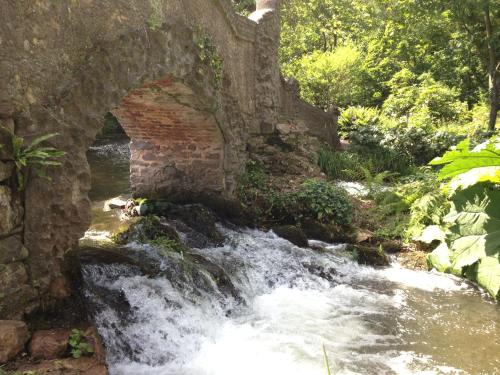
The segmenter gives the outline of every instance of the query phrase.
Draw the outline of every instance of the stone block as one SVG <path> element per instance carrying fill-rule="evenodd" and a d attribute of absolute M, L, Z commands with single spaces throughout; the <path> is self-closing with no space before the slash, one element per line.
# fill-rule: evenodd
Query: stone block
<path fill-rule="evenodd" d="M 0 364 L 5 363 L 23 351 L 25 343 L 29 340 L 29 335 L 27 325 L 21 321 L 14 321 L 2 320 L 0 323 Z"/>
<path fill-rule="evenodd" d="M 20 235 L 14 235 L 1 240 L 0 241 L 0 264 L 6 264 L 21 261 L 27 259 L 28 255 L 29 255 L 27 249 L 23 245 L 22 240 Z"/>

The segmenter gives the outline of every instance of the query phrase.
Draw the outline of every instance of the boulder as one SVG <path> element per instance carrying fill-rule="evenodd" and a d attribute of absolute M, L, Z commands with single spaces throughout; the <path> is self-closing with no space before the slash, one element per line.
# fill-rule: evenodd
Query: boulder
<path fill-rule="evenodd" d="M 272 228 L 272 231 L 278 236 L 287 240 L 293 244 L 299 247 L 308 247 L 308 240 L 304 232 L 299 228 L 295 226 L 291 225 L 286 225 L 282 226 L 277 226 Z"/>
<path fill-rule="evenodd" d="M 334 237 L 330 230 L 327 226 L 316 221 L 312 219 L 304 219 L 301 223 L 301 227 L 305 234 L 306 234 L 307 238 L 321 241 L 329 243 L 333 242 Z"/>
<path fill-rule="evenodd" d="M 193 230 L 203 235 L 210 240 L 212 246 L 222 245 L 224 238 L 218 230 L 216 226 L 217 218 L 211 211 L 201 204 L 195 204 L 179 205 L 161 201 L 149 201 L 145 204 L 147 207 L 147 213 L 164 217 L 168 219 L 181 221 L 183 223 Z"/>
<path fill-rule="evenodd" d="M 65 357 L 67 355 L 69 342 L 70 330 L 42 330 L 34 333 L 28 347 L 28 351 L 33 359 L 40 359 L 47 360 L 61 358 Z"/>
<path fill-rule="evenodd" d="M 10 321 L 2 320 L 0 323 L 0 364 L 5 363 L 23 351 L 25 345 L 29 338 L 29 335 L 27 325 L 21 321 Z"/>
<path fill-rule="evenodd" d="M 168 223 L 156 216 L 152 215 L 140 218 L 137 222 L 133 223 L 126 231 L 116 234 L 114 239 L 116 243 L 124 244 L 132 242 L 146 243 L 159 237 L 165 237 L 173 240 L 178 241 L 179 237 L 175 229 Z"/>
<path fill-rule="evenodd" d="M 381 247 L 371 246 L 356 245 L 351 247 L 351 250 L 355 251 L 357 255 L 357 259 L 358 263 L 363 265 L 380 266 L 388 266 L 390 263 L 389 259 Z"/>
<path fill-rule="evenodd" d="M 11 189 L 6 186 L 0 186 L 0 235 L 6 235 L 12 232 L 15 227 L 15 211 L 12 205 L 13 202 Z"/>

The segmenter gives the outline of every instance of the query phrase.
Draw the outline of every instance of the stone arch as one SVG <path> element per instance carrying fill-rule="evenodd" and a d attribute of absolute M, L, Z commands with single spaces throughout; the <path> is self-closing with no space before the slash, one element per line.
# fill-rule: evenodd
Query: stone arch
<path fill-rule="evenodd" d="M 80 66 L 72 68 L 72 76 L 65 79 L 55 92 L 47 94 L 49 101 L 43 105 L 31 105 L 30 112 L 16 118 L 17 126 L 22 129 L 36 129 L 37 135 L 56 131 L 61 135 L 53 141 L 54 146 L 67 152 L 61 167 L 50 171 L 52 182 L 35 179 L 28 185 L 25 195 L 25 223 L 24 242 L 30 253 L 30 277 L 37 286 L 42 298 L 63 297 L 60 286 L 64 279 L 62 265 L 64 254 L 83 234 L 90 224 L 90 203 L 88 197 L 90 186 L 90 173 L 85 154 L 100 129 L 103 116 L 109 111 L 114 111 L 131 138 L 138 143 L 145 140 L 137 132 L 144 128 L 146 121 L 133 122 L 132 107 L 139 104 L 140 95 L 149 95 L 153 104 L 147 110 L 184 110 L 184 117 L 178 118 L 177 130 L 191 118 L 193 123 L 205 125 L 195 131 L 187 129 L 186 138 L 192 137 L 184 156 L 173 155 L 174 149 L 165 149 L 161 143 L 174 133 L 168 131 L 152 143 L 154 152 L 165 151 L 157 160 L 159 168 L 153 172 L 154 190 L 145 191 L 150 183 L 139 179 L 136 187 L 142 193 L 165 194 L 174 191 L 167 179 L 176 178 L 176 186 L 184 187 L 207 188 L 224 195 L 231 195 L 231 184 L 244 161 L 239 152 L 244 141 L 240 139 L 245 120 L 239 115 L 238 104 L 226 91 L 229 84 L 226 77 L 219 92 L 213 85 L 214 73 L 211 66 L 200 59 L 200 50 L 194 39 L 193 30 L 183 22 L 172 20 L 156 30 L 140 29 L 121 35 L 116 39 L 97 44 L 90 55 L 82 57 Z M 197 154 L 207 163 L 188 163 L 189 153 Z M 209 179 L 196 181 L 204 172 L 210 172 Z M 168 161 L 174 156 L 175 168 L 169 169 Z M 199 147 L 203 142 L 202 137 L 207 137 L 207 148 Z M 158 125 L 168 125 L 168 120 Z"/>

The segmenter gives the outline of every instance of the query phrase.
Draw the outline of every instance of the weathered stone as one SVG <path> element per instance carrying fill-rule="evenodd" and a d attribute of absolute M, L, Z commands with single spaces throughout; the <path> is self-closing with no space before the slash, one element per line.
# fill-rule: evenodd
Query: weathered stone
<path fill-rule="evenodd" d="M 273 227 L 272 230 L 278 236 L 287 240 L 293 244 L 299 247 L 308 247 L 308 241 L 306 236 L 303 231 L 299 228 L 295 226 L 291 225 L 281 226 Z"/>
<path fill-rule="evenodd" d="M 22 263 L 18 262 L 5 265 L 6 264 L 0 264 L 0 289 L 4 294 L 10 290 L 15 289 L 20 285 L 27 283 L 28 277 L 25 266 Z"/>
<path fill-rule="evenodd" d="M 12 321 L 0 320 L 0 364 L 5 363 L 23 351 L 25 343 L 28 341 L 29 337 L 27 325 L 21 321 Z"/>
<path fill-rule="evenodd" d="M 62 358 L 68 353 L 69 338 L 72 330 L 42 330 L 34 333 L 28 346 L 29 353 L 33 359 L 42 359 L 46 360 Z"/>
<path fill-rule="evenodd" d="M 5 264 L 20 261 L 27 259 L 28 255 L 28 250 L 24 246 L 22 242 L 21 235 L 14 235 L 0 240 L 0 264 Z"/>
<path fill-rule="evenodd" d="M 30 313 L 40 305 L 37 299 L 38 295 L 33 287 L 27 284 L 16 284 L 14 288 L 7 290 L 0 291 L 0 319 L 22 319 L 24 315 Z"/>
<path fill-rule="evenodd" d="M 12 175 L 14 168 L 14 163 L 12 162 L 4 162 L 0 161 L 0 182 L 2 182 L 10 178 Z"/>
<path fill-rule="evenodd" d="M 125 200 L 120 197 L 117 197 L 106 201 L 104 205 L 104 211 L 109 211 L 115 209 L 125 209 L 127 202 L 127 200 Z"/>

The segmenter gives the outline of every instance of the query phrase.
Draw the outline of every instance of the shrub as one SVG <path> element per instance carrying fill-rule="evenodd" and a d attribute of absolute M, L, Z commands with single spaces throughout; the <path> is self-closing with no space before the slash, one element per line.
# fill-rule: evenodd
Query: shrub
<path fill-rule="evenodd" d="M 312 217 L 323 223 L 333 223 L 344 226 L 350 226 L 352 219 L 352 205 L 347 194 L 343 189 L 336 187 L 329 183 L 317 180 L 306 180 L 300 187 L 298 191 L 293 194 L 294 201 L 297 206 L 297 214 L 301 217 Z"/>
<path fill-rule="evenodd" d="M 292 76 L 296 78 L 300 84 L 302 97 L 308 102 L 325 109 L 329 109 L 333 106 L 346 107 L 350 105 L 357 104 L 364 102 L 367 94 L 363 83 L 364 83 L 361 52 L 355 47 L 350 45 L 338 47 L 334 52 L 326 51 L 328 52 L 317 51 L 303 56 L 296 61 L 286 66 L 284 72 L 288 76 Z"/>

